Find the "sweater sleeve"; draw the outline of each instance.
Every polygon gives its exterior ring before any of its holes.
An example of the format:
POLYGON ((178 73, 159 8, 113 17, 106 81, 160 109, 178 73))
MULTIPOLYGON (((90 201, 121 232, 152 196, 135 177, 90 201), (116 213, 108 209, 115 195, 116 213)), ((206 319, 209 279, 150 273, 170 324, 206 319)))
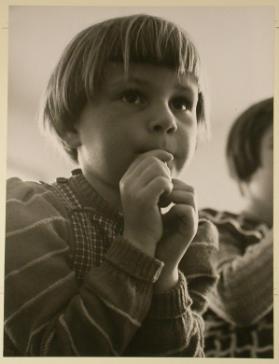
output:
POLYGON ((218 280, 217 263, 217 257, 219 245, 218 238, 218 233, 214 224, 202 217, 199 221, 198 229, 196 234, 188 249, 180 263, 180 268, 186 277, 188 286, 189 293, 193 301, 192 309, 200 314, 204 313, 208 306, 208 294, 215 286, 218 280))
POLYGON ((158 294, 154 294, 150 309, 146 318, 143 323, 142 327, 136 334, 128 348, 127 355, 135 355, 139 350, 146 356, 173 356, 196 357, 204 357, 203 349, 204 343, 204 323, 200 315, 191 309, 192 301, 188 291, 186 280, 182 272, 179 272, 179 281, 176 286, 166 292, 158 294))
POLYGON ((95 355, 122 355, 146 316, 151 304, 153 284, 159 276, 163 263, 142 253, 125 241, 114 241, 102 265, 89 271, 82 285, 78 286, 74 271, 72 270, 70 256, 71 235, 67 219, 61 214, 50 200, 48 191, 38 184, 21 182, 18 178, 8 181, 6 217, 5 310, 5 337, 6 355, 12 355, 10 348, 14 346, 14 355, 47 355, 56 356, 65 355, 70 356, 95 355))
POLYGON ((228 224, 224 225, 218 225, 220 241, 220 250, 218 256, 218 269, 220 277, 217 287, 211 293, 209 297, 211 308, 225 320, 239 326, 244 326, 252 324, 256 322, 272 308, 273 302, 273 237, 270 231, 256 243, 248 246, 245 250, 242 246, 245 235, 234 229, 230 228, 228 224))
POLYGON ((218 246, 218 238, 217 231, 214 225, 205 219, 200 220, 197 233, 184 256, 180 264, 179 283, 169 291, 158 294, 154 294, 150 310, 143 324, 142 328, 138 331, 129 348, 129 354, 133 353, 137 351, 139 346, 147 355, 199 357, 203 355, 203 344, 204 326, 203 321, 200 315, 207 308, 207 300, 206 296, 209 290, 213 287, 217 280, 216 265, 216 257, 218 246))

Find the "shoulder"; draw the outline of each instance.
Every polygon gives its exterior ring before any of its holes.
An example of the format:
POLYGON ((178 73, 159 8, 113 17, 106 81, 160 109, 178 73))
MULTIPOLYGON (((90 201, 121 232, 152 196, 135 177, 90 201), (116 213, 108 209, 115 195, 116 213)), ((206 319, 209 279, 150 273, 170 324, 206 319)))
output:
POLYGON ((206 209, 202 209, 199 213, 201 218, 204 218, 209 220, 213 223, 218 227, 228 227, 228 228, 232 227, 235 229, 240 231, 244 229, 245 231, 248 226, 247 225, 240 214, 235 213, 227 211, 212 209, 214 208, 204 208, 206 209))
POLYGON ((204 208, 199 213, 201 218, 209 219, 217 228, 219 232, 228 234, 235 237, 242 238, 252 243, 262 237, 262 233, 258 231, 256 223, 248 220, 240 213, 229 212, 229 211, 218 210, 211 208, 204 208))
POLYGON ((33 181, 24 181, 17 177, 12 177, 7 180, 6 188, 7 196, 7 202, 12 202, 15 200, 28 203, 28 201, 32 200, 33 198, 42 197, 42 198, 48 194, 46 193, 50 193, 52 189, 52 185, 46 183, 33 181))
POLYGON ((18 178, 12 178, 7 181, 6 231, 6 245, 5 249, 6 261, 5 269, 7 274, 22 267, 29 266, 31 262, 39 260, 43 257, 54 256, 64 256, 67 261, 72 241, 72 236, 70 222, 66 214, 61 207, 62 203, 55 194, 53 186, 42 183, 34 182, 27 182, 23 181, 18 178))
POLYGON ((23 181, 18 178, 9 178, 7 183, 6 227, 6 232, 7 236, 15 230, 35 226, 39 224, 43 224, 46 226, 54 222, 66 223, 67 217, 66 210, 56 194, 52 185, 30 181, 23 181))
POLYGON ((211 208, 205 208, 199 211, 200 218, 201 217, 202 218, 208 219, 213 222, 220 223, 222 223, 230 221, 230 222, 234 221, 239 220, 239 215, 235 213, 227 211, 219 210, 211 208))

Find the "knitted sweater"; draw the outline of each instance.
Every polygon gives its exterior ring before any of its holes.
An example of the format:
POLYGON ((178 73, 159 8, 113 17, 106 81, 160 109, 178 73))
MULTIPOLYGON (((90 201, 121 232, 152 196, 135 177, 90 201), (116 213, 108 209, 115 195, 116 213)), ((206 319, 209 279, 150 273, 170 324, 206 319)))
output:
MULTIPOLYGON (((204 250, 203 257, 194 269, 188 267, 193 297, 191 298, 185 276, 181 271, 177 285, 170 290, 160 294, 153 294, 153 287, 161 272, 164 263, 157 259, 149 256, 138 250, 122 238, 123 222, 122 215, 111 209, 107 204, 92 188, 78 169, 69 179, 59 178, 52 186, 44 183, 24 182, 17 178, 9 179, 7 190, 5 285, 5 334, 4 355, 37 356, 111 356, 126 355, 165 356, 170 355, 203 356, 203 333, 204 327, 200 312, 204 310, 206 305, 204 294, 216 281, 216 273, 210 258, 216 253, 216 232, 209 223, 202 222, 196 243, 200 251, 204 250), (197 273, 197 285, 193 273, 197 273), (204 275, 204 283, 200 283, 204 275)), ((197 258, 196 250, 189 251, 189 260, 197 258)))
POLYGON ((212 209, 206 209, 201 212, 201 215, 211 220, 218 227, 220 248, 218 255, 218 270, 220 277, 218 284, 209 294, 209 308, 205 315, 206 325, 206 356, 213 357, 273 357, 273 239, 266 224, 255 221, 243 216, 228 212, 218 212, 212 209))

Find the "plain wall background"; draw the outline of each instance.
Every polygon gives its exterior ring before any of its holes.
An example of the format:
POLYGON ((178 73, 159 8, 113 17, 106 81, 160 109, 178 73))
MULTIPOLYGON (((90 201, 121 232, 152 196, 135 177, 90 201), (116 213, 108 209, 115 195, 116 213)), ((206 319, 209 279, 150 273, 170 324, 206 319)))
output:
POLYGON ((147 13, 161 16, 179 23, 187 30, 198 47, 205 70, 211 106, 211 140, 200 145, 191 166, 181 174, 180 178, 196 187, 200 207, 208 206, 235 211, 241 210, 241 200, 236 187, 229 177, 225 163, 224 150, 226 137, 232 122, 241 111, 252 103, 271 96, 273 92, 273 81, 274 13, 272 7, 159 7, 81 7, 77 6, 57 7, 42 7, 16 6, 10 7, 9 20, 9 66, 8 103, 8 150, 7 171, 8 177, 17 175, 25 179, 52 181, 58 176, 69 176, 71 169, 75 166, 46 139, 39 131, 37 118, 39 109, 40 98, 52 70, 65 46, 77 32, 93 23, 112 17, 137 13, 147 13))

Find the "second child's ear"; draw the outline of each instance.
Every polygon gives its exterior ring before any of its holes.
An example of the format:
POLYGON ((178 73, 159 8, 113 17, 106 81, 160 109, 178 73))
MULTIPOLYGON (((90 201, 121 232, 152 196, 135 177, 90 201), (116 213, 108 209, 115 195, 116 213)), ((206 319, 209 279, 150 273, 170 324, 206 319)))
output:
POLYGON ((247 184, 247 183, 240 181, 239 180, 238 185, 241 196, 245 197, 247 194, 247 189, 248 191, 247 184))
POLYGON ((76 148, 80 146, 81 144, 80 136, 78 132, 79 131, 74 130, 72 131, 68 131, 63 135, 63 139, 64 143, 68 145, 71 148, 76 148))

